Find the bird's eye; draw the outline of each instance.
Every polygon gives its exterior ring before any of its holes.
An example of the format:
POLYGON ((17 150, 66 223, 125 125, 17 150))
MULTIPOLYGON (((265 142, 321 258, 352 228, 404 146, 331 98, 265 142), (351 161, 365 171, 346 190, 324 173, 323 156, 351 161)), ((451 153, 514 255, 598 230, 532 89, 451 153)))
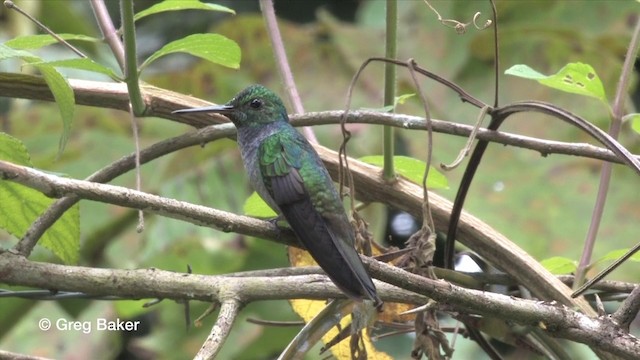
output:
POLYGON ((264 102, 260 99, 256 99, 258 98, 251 100, 250 105, 250 107, 254 109, 258 109, 262 107, 263 103, 264 102))

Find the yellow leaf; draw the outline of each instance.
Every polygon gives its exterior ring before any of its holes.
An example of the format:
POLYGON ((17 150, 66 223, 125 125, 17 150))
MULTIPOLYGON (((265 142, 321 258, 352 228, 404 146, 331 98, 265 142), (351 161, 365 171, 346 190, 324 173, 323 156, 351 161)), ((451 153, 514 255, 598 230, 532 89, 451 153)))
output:
MULTIPOLYGON (((326 305, 325 301, 297 299, 295 300, 289 300, 293 310, 307 323, 317 315, 326 305)), ((292 266, 317 266, 317 264, 312 258, 308 252, 294 247, 289 247, 289 259, 292 266)), ((391 356, 384 352, 376 349, 373 344, 368 333, 366 331, 363 335, 363 341, 367 354, 368 359, 392 360, 391 356)), ((338 359, 351 359, 351 352, 349 338, 346 338, 339 343, 333 346, 330 350, 332 355, 338 359)), ((385 304, 383 313, 379 315, 379 320, 382 316, 386 319, 398 319, 398 317, 392 315, 409 309, 408 305, 402 304, 385 304)), ((337 327, 334 327, 324 335, 322 339, 325 344, 335 338, 339 332, 337 327)), ((347 316, 341 320, 340 324, 343 329, 350 324, 351 317, 347 316)), ((402 317, 404 321, 408 318, 402 317)))

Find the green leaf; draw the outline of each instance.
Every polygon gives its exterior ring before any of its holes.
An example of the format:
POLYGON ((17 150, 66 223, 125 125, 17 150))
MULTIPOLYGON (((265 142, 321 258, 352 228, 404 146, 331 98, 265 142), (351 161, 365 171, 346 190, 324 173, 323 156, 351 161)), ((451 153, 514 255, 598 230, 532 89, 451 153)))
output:
MULTIPOLYGON (((396 172, 410 181, 420 185, 422 184, 423 175, 426 168, 426 163, 420 160, 414 158, 403 156, 393 156, 396 172)), ((427 179, 427 187, 430 189, 444 189, 448 188, 448 180, 442 173, 432 166, 430 167, 427 179)), ((382 155, 377 155, 373 156, 366 156, 358 159, 365 162, 382 168, 384 160, 382 155)))
POLYGON ((577 268, 577 262, 571 259, 562 257, 551 257, 540 262, 544 267, 554 275, 569 274, 575 272, 577 268))
POLYGON ((43 62, 31 63, 35 66, 44 65, 49 65, 55 67, 73 68, 73 69, 89 71, 106 75, 110 77, 115 80, 122 80, 113 70, 107 67, 95 62, 88 58, 76 58, 72 59, 67 59, 43 62))
POLYGON ((622 119, 625 121, 629 121, 632 129, 633 130, 637 133, 640 134, 640 114, 636 113, 631 114, 627 115, 622 119))
MULTIPOLYGON (((620 249, 611 251, 596 261, 597 262, 611 261, 618 260, 630 250, 629 248, 623 248, 625 249, 620 249)), ((628 259, 629 260, 633 261, 640 262, 640 252, 637 252, 628 259)))
POLYGON ((277 216, 277 215, 256 192, 253 192, 249 198, 245 202, 243 206, 243 211, 245 215, 260 218, 273 218, 277 216))
MULTIPOLYGON (((35 49, 57 43, 59 42, 49 34, 40 34, 36 35, 29 35, 17 37, 7 41, 3 44, 14 49, 20 49, 24 50, 31 49, 35 49)), ((77 40, 93 42, 99 42, 100 40, 96 38, 78 34, 56 34, 64 40, 77 40)))
POLYGON ((218 34, 194 34, 167 44, 146 59, 140 67, 140 72, 148 65, 159 58, 174 53, 187 53, 204 59, 217 64, 235 69, 239 68, 241 56, 241 52, 240 48, 236 42, 218 34))
POLYGON ((7 161, 17 165, 26 166, 32 167, 32 164, 28 152, 24 144, 19 140, 3 132, 0 132, 0 160, 7 161))
MULTIPOLYGON (((37 191, 13 182, 0 180, 0 197, 2 201, 0 205, 0 227, 19 238, 23 237, 29 227, 38 216, 53 203, 53 200, 37 191)), ((66 263, 72 264, 77 262, 79 251, 79 207, 77 204, 66 212, 62 216, 54 225, 45 232, 38 243, 47 248, 66 263)), ((0 133, 0 160, 8 161, 18 165, 31 166, 30 158, 26 148, 20 141, 4 133, 0 133)))
POLYGON ((134 22, 149 15, 155 14, 168 11, 189 10, 197 10, 214 11, 225 12, 235 14, 235 11, 231 9, 221 5, 205 3, 195 0, 166 0, 156 4, 138 13, 134 16, 134 22))
POLYGON ((392 105, 388 105, 381 108, 362 108, 362 110, 372 111, 385 113, 393 111, 399 104, 403 104, 407 101, 406 100, 416 95, 414 94, 416 93, 411 93, 407 94, 403 94, 395 97, 394 100, 394 104, 392 105))
POLYGON ((563 91, 596 98, 602 101, 606 104, 607 102, 605 91, 602 83, 595 71, 590 65, 582 63, 569 63, 554 75, 546 76, 523 64, 515 65, 505 71, 505 74, 523 78, 536 80, 543 85, 563 91))
POLYGON ((0 44, 0 61, 11 58, 20 58, 25 61, 30 62, 43 61, 42 59, 35 55, 27 51, 16 49, 14 49, 3 44, 0 44))
POLYGON ((75 107, 75 99, 73 90, 68 82, 53 66, 49 65, 41 58, 27 51, 13 49, 3 44, 0 44, 0 61, 5 59, 18 57, 29 64, 34 66, 39 70, 53 95, 61 115, 63 123, 63 132, 60 139, 58 151, 58 156, 63 152, 69 135, 75 107))
POLYGON ((31 63, 42 73, 43 77, 52 93, 62 118, 63 124, 63 131, 59 141, 58 156, 64 151, 70 132, 75 108, 75 99, 73 89, 65 78, 52 66, 41 63, 31 63))
POLYGON ((394 106, 398 105, 399 104, 405 104, 406 100, 416 95, 414 94, 416 93, 409 93, 407 94, 403 94, 394 98, 394 106))

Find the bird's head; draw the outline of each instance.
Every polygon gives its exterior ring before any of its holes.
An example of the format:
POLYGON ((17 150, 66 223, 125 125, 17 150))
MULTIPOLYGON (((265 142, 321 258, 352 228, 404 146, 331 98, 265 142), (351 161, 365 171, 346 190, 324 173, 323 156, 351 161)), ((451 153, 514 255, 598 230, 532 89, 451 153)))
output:
POLYGON ((280 98, 272 91, 261 85, 251 85, 243 90, 227 103, 223 105, 177 110, 172 113, 207 112, 222 114, 229 118, 238 128, 248 126, 255 126, 262 125, 279 121, 288 121, 286 110, 280 98))

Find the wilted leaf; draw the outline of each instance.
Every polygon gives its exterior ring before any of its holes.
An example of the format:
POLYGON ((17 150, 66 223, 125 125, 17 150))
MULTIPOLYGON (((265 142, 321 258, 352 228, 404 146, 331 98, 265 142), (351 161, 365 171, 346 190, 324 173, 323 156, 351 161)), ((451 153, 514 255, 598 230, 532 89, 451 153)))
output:
MULTIPOLYGON (((315 316, 327 306, 326 301, 308 300, 301 299, 299 300, 290 300, 291 305, 293 310, 307 323, 312 320, 315 316)), ((391 322, 396 321, 407 321, 413 318, 415 315, 401 316, 397 314, 411 309, 410 305, 394 303, 384 303, 383 313, 377 315, 379 320, 391 322)), ((288 250, 290 262, 292 266, 300 267, 309 266, 317 266, 317 264, 308 252, 294 247, 289 247, 288 250)), ((391 359, 388 354, 375 348, 367 332, 362 334, 369 359, 391 359)), ((338 359, 350 359, 350 345, 348 340, 344 340, 331 348, 331 354, 338 359)), ((335 338, 339 331, 334 327, 325 334, 322 339, 325 344, 335 338)), ((349 324, 350 318, 342 318, 340 323, 342 329, 349 324)), ((380 255, 376 252, 374 247, 374 255, 380 255)))

